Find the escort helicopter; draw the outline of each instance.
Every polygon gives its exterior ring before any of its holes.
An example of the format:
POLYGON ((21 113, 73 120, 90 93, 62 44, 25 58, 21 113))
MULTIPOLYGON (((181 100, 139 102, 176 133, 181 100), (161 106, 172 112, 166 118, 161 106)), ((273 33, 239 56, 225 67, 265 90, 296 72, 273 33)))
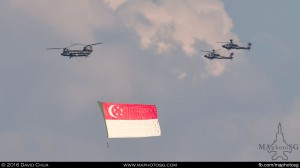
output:
POLYGON ((212 51, 208 51, 202 50, 200 51, 206 52, 208 53, 204 55, 204 57, 211 60, 216 59, 231 59, 232 61, 233 57, 233 54, 235 53, 229 53, 231 54, 227 57, 228 56, 223 56, 219 54, 213 49, 212 51))
POLYGON ((217 42, 220 43, 227 43, 223 45, 222 46, 222 47, 228 50, 235 49, 244 49, 249 50, 251 49, 251 45, 253 45, 249 42, 247 46, 241 46, 236 43, 233 42, 233 38, 232 40, 231 38, 229 42, 217 42))

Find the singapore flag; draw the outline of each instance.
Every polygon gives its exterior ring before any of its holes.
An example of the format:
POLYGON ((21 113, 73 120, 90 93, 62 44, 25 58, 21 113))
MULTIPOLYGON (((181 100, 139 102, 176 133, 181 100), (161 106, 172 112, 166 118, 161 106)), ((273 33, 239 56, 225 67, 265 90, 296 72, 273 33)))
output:
POLYGON ((107 102, 98 102, 99 105, 103 113, 104 118, 106 123, 107 133, 107 138, 128 138, 141 137, 160 136, 161 132, 158 120, 157 111, 155 105, 140 104, 127 104, 107 102))

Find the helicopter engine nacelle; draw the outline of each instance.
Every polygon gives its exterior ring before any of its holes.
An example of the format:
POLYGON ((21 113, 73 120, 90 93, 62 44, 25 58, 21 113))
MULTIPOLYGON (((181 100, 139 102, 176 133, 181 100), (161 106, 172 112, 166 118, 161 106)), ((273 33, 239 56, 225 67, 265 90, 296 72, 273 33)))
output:
POLYGON ((88 46, 84 46, 83 51, 92 51, 92 46, 90 45, 86 45, 88 46))

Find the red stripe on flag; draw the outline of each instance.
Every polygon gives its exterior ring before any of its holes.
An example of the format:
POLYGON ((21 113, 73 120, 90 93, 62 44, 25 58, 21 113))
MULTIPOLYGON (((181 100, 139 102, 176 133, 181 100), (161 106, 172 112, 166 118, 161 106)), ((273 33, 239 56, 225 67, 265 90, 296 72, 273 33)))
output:
POLYGON ((139 104, 125 104, 106 102, 101 102, 102 104, 104 115, 105 119, 112 120, 142 120, 153 119, 157 119, 157 112, 156 107, 155 105, 139 104))

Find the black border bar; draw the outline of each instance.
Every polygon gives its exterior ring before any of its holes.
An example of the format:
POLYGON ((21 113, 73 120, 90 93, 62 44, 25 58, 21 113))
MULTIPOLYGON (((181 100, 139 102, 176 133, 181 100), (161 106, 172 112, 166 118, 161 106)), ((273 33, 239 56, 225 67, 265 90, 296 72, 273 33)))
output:
POLYGON ((37 168, 35 167, 44 168, 48 168, 64 166, 64 167, 69 166, 110 166, 116 168, 170 168, 193 167, 197 167, 201 166, 210 167, 240 167, 238 168, 245 167, 270 168, 286 168, 284 167, 293 168, 299 168, 300 162, 172 162, 174 161, 168 162, 113 162, 54 162, 18 162, 20 161, 15 162, 0 162, 0 168, 37 168))

